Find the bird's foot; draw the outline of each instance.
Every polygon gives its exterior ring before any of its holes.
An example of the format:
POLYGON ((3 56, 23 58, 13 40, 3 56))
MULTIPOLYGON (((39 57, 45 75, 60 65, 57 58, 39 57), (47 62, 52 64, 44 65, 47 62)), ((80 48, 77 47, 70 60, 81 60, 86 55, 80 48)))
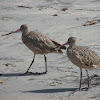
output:
POLYGON ((83 88, 79 88, 79 90, 86 91, 88 91, 89 88, 87 87, 83 88))
POLYGON ((44 72, 40 73, 36 72, 36 75, 40 75, 47 74, 47 72, 44 72))
POLYGON ((26 75, 30 72, 27 71, 23 74, 26 75))
POLYGON ((34 75, 38 75, 47 74, 47 72, 41 72, 43 73, 35 72, 37 73, 30 72, 26 72, 22 75, 30 75, 30 74, 34 75))
POLYGON ((3 75, 1 74, 0 74, 1 77, 3 75))
POLYGON ((44 72, 43 73, 43 74, 47 74, 47 71, 46 71, 44 72))

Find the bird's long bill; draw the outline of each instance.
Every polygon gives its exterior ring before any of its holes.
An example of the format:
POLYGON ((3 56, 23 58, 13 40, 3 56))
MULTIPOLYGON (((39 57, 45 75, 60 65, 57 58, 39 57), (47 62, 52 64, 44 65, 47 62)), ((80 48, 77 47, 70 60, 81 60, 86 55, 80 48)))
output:
POLYGON ((20 31, 20 29, 19 29, 15 31, 12 31, 12 32, 2 35, 1 36, 11 35, 9 34, 15 33, 20 31))
POLYGON ((65 43, 61 45, 57 48, 59 48, 65 45, 68 45, 68 43, 65 43))

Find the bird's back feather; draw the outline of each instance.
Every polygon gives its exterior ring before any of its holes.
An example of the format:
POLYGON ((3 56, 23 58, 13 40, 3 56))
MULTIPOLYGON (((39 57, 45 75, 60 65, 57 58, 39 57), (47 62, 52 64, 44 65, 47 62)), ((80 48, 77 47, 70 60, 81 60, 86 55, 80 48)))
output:
POLYGON ((33 31, 30 32, 26 34, 24 33, 22 33, 22 40, 26 46, 34 52, 34 53, 39 54, 44 54, 53 52, 62 53, 64 53, 60 50, 56 50, 51 48, 55 48, 59 46, 60 44, 55 41, 51 40, 50 38, 46 36, 41 33, 33 31))
POLYGON ((67 51, 67 54, 69 58, 72 62, 73 63, 79 67, 80 67, 84 68, 89 69, 97 67, 100 67, 100 57, 93 51, 85 47, 79 46, 72 46, 74 47, 69 47, 67 51))

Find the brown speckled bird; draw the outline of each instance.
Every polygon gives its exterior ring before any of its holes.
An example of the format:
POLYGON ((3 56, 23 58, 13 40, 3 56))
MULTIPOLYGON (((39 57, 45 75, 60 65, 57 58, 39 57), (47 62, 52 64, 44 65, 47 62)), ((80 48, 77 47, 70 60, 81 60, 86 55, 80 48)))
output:
POLYGON ((75 37, 70 37, 66 43, 60 46, 61 47, 65 45, 69 45, 69 47, 67 49, 67 55, 71 62, 80 68, 81 73, 80 76, 80 83, 79 90, 81 90, 81 86, 82 74, 82 68, 84 68, 86 70, 88 79, 88 87, 84 89, 88 90, 89 88, 89 75, 87 69, 93 69, 99 67, 100 67, 100 57, 93 51, 83 46, 79 46, 77 43, 77 38, 75 37))
POLYGON ((54 49, 56 48, 61 45, 57 42, 44 35, 41 33, 34 31, 30 31, 27 25, 26 24, 22 24, 24 25, 21 25, 20 29, 19 29, 15 31, 13 31, 7 34, 1 36, 3 36, 7 35, 21 31, 22 33, 22 40, 25 45, 33 52, 34 52, 34 56, 32 61, 27 71, 26 72, 27 74, 32 65, 34 61, 36 53, 37 54, 39 54, 44 55, 45 63, 45 72, 42 73, 47 73, 47 60, 45 55, 49 53, 58 53, 62 54, 64 53, 60 50, 62 49, 66 49, 66 47, 64 46, 62 47, 58 50, 54 49))

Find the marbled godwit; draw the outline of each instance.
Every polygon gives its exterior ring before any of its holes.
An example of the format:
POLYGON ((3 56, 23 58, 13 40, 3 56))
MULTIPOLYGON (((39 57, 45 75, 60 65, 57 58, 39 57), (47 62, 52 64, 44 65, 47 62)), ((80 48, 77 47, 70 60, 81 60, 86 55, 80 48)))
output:
POLYGON ((45 72, 42 73, 47 73, 47 59, 45 55, 49 53, 58 53, 63 54, 63 53, 60 49, 66 49, 66 47, 64 46, 59 49, 59 50, 54 49, 59 46, 61 45, 57 42, 42 34, 38 32, 33 31, 29 31, 29 29, 27 25, 25 24, 23 25, 21 25, 20 29, 16 30, 17 31, 13 31, 7 34, 1 36, 3 36, 7 35, 21 31, 22 33, 22 40, 25 45, 33 52, 34 52, 34 56, 32 61, 29 67, 26 72, 27 74, 32 65, 34 61, 35 57, 36 54, 40 54, 44 55, 45 63, 45 72))
MULTIPOLYGON (((79 90, 81 90, 81 85, 82 75, 82 68, 84 68, 86 70, 88 79, 88 87, 84 89, 89 90, 87 89, 89 89, 89 77, 88 70, 86 69, 91 69, 95 68, 100 67, 100 57, 93 51, 87 48, 82 46, 78 46, 77 43, 77 38, 73 37, 70 37, 66 43, 60 46, 61 47, 65 45, 69 45, 69 47, 67 49, 67 55, 71 62, 80 68, 80 73, 81 71, 80 78, 80 83, 79 90)), ((82 88, 83 89, 85 88, 82 88)))

